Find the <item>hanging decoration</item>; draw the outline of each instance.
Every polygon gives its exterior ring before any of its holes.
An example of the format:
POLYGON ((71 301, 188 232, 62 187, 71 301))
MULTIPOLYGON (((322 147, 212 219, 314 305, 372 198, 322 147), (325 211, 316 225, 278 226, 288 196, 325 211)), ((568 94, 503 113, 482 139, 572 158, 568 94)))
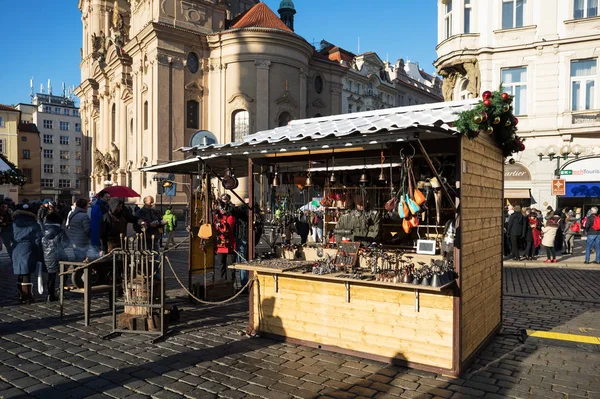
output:
POLYGON ((500 90, 492 92, 486 90, 482 95, 482 101, 470 110, 459 113, 455 126, 459 133, 465 135, 470 139, 475 139, 481 133, 490 134, 502 149, 504 157, 508 157, 512 154, 525 150, 524 139, 520 138, 516 133, 517 129, 518 119, 514 117, 512 103, 514 97, 500 90))
POLYGON ((8 165, 11 169, 4 171, 0 171, 0 185, 8 184, 13 185, 17 185, 22 187, 27 181, 27 179, 20 169, 19 169, 3 155, 0 153, 0 159, 8 165))

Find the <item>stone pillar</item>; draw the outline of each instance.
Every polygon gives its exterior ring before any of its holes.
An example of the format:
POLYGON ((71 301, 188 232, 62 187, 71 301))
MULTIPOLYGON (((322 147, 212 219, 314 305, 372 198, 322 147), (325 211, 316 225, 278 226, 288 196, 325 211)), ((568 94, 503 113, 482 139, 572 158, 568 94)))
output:
POLYGON ((256 84, 256 132, 261 131, 269 129, 269 73, 271 61, 267 60, 258 60, 255 62, 257 75, 256 84))
POLYGON ((307 93, 307 80, 306 71, 300 68, 299 73, 299 106, 300 108, 298 116, 297 114, 297 119, 301 119, 306 118, 307 93))
POLYGON ((127 109, 126 105, 122 100, 122 95, 126 88, 122 86, 118 91, 118 97, 119 99, 117 111, 118 134, 116 137, 116 144, 119 150, 119 159, 117 160, 119 171, 119 179, 121 185, 126 185, 126 175, 124 171, 126 166, 127 158, 127 143, 128 139, 127 118, 127 109))

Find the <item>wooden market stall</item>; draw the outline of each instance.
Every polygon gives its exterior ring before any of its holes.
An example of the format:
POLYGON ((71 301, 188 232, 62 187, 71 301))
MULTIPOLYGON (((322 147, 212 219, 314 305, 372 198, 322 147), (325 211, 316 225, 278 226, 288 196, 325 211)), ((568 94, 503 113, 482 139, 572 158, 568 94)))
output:
MULTIPOLYGON (((481 112, 481 102, 469 101, 432 104, 294 121, 287 126, 247 136, 244 142, 183 149, 191 158, 178 164, 203 164, 215 170, 233 161, 247 164, 249 204, 256 204, 265 197, 276 198, 282 187, 320 191, 323 208, 345 209, 327 194, 336 178, 329 175, 347 172, 342 185, 348 191, 357 186, 353 213, 379 215, 368 222, 382 227, 372 236, 367 228, 358 235, 339 229, 345 240, 332 238, 321 243, 296 245, 285 230, 281 230, 280 259, 254 260, 254 230, 250 222, 249 262, 230 266, 250 271, 255 280, 249 295, 249 332, 297 343, 457 376, 501 326, 502 300, 503 171, 505 157, 514 151, 490 129, 488 134, 458 133, 450 124, 481 112), (414 182, 422 188, 422 181, 441 181, 426 197, 424 204, 414 215, 422 223, 406 231, 403 219, 388 211, 386 199, 407 191, 403 184, 407 177, 397 165, 403 165, 407 158, 414 166, 414 182), (417 244, 422 240, 434 246, 420 252, 417 244), (323 261, 329 253, 333 256, 327 265, 323 261)), ((514 120, 510 112, 499 110, 504 127, 514 120)), ((151 167, 147 171, 173 171, 168 164, 151 167)), ((271 203, 264 212, 275 214, 278 207, 271 203)), ((253 221, 256 209, 250 206, 249 217, 253 221)), ((484 130, 486 121, 475 120, 484 130)), ((510 145, 519 138, 513 133, 510 145)), ((286 219, 280 213, 277 220, 286 219)))

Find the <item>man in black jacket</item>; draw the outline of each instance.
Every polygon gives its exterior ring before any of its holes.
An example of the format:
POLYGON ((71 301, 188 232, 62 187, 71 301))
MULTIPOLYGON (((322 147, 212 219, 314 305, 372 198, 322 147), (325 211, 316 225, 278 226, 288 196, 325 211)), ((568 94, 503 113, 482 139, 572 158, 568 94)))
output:
POLYGON ((519 245, 519 239, 525 236, 526 222, 525 217, 522 215, 520 206, 514 206, 514 213, 510 215, 508 220, 507 227, 507 232, 510 238, 511 246, 512 251, 510 256, 515 260, 520 260, 519 245))

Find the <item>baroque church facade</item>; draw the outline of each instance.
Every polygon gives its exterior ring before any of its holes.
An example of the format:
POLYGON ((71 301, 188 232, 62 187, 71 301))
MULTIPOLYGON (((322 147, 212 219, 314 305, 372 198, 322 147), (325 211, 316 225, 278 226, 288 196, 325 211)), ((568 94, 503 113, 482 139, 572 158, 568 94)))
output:
POLYGON ((82 126, 87 157, 83 166, 90 176, 89 184, 81 189, 96 193, 110 183, 129 186, 143 195, 157 195, 157 183, 140 168, 184 158, 176 149, 192 144, 239 141, 246 135, 286 124, 293 119, 342 113, 342 81, 345 71, 343 66, 322 56, 305 40, 293 31, 295 9, 292 0, 282 0, 277 15, 264 4, 254 0, 156 0, 80 0, 78 6, 82 13, 83 37, 81 68, 81 83, 75 93, 80 99, 82 126))

